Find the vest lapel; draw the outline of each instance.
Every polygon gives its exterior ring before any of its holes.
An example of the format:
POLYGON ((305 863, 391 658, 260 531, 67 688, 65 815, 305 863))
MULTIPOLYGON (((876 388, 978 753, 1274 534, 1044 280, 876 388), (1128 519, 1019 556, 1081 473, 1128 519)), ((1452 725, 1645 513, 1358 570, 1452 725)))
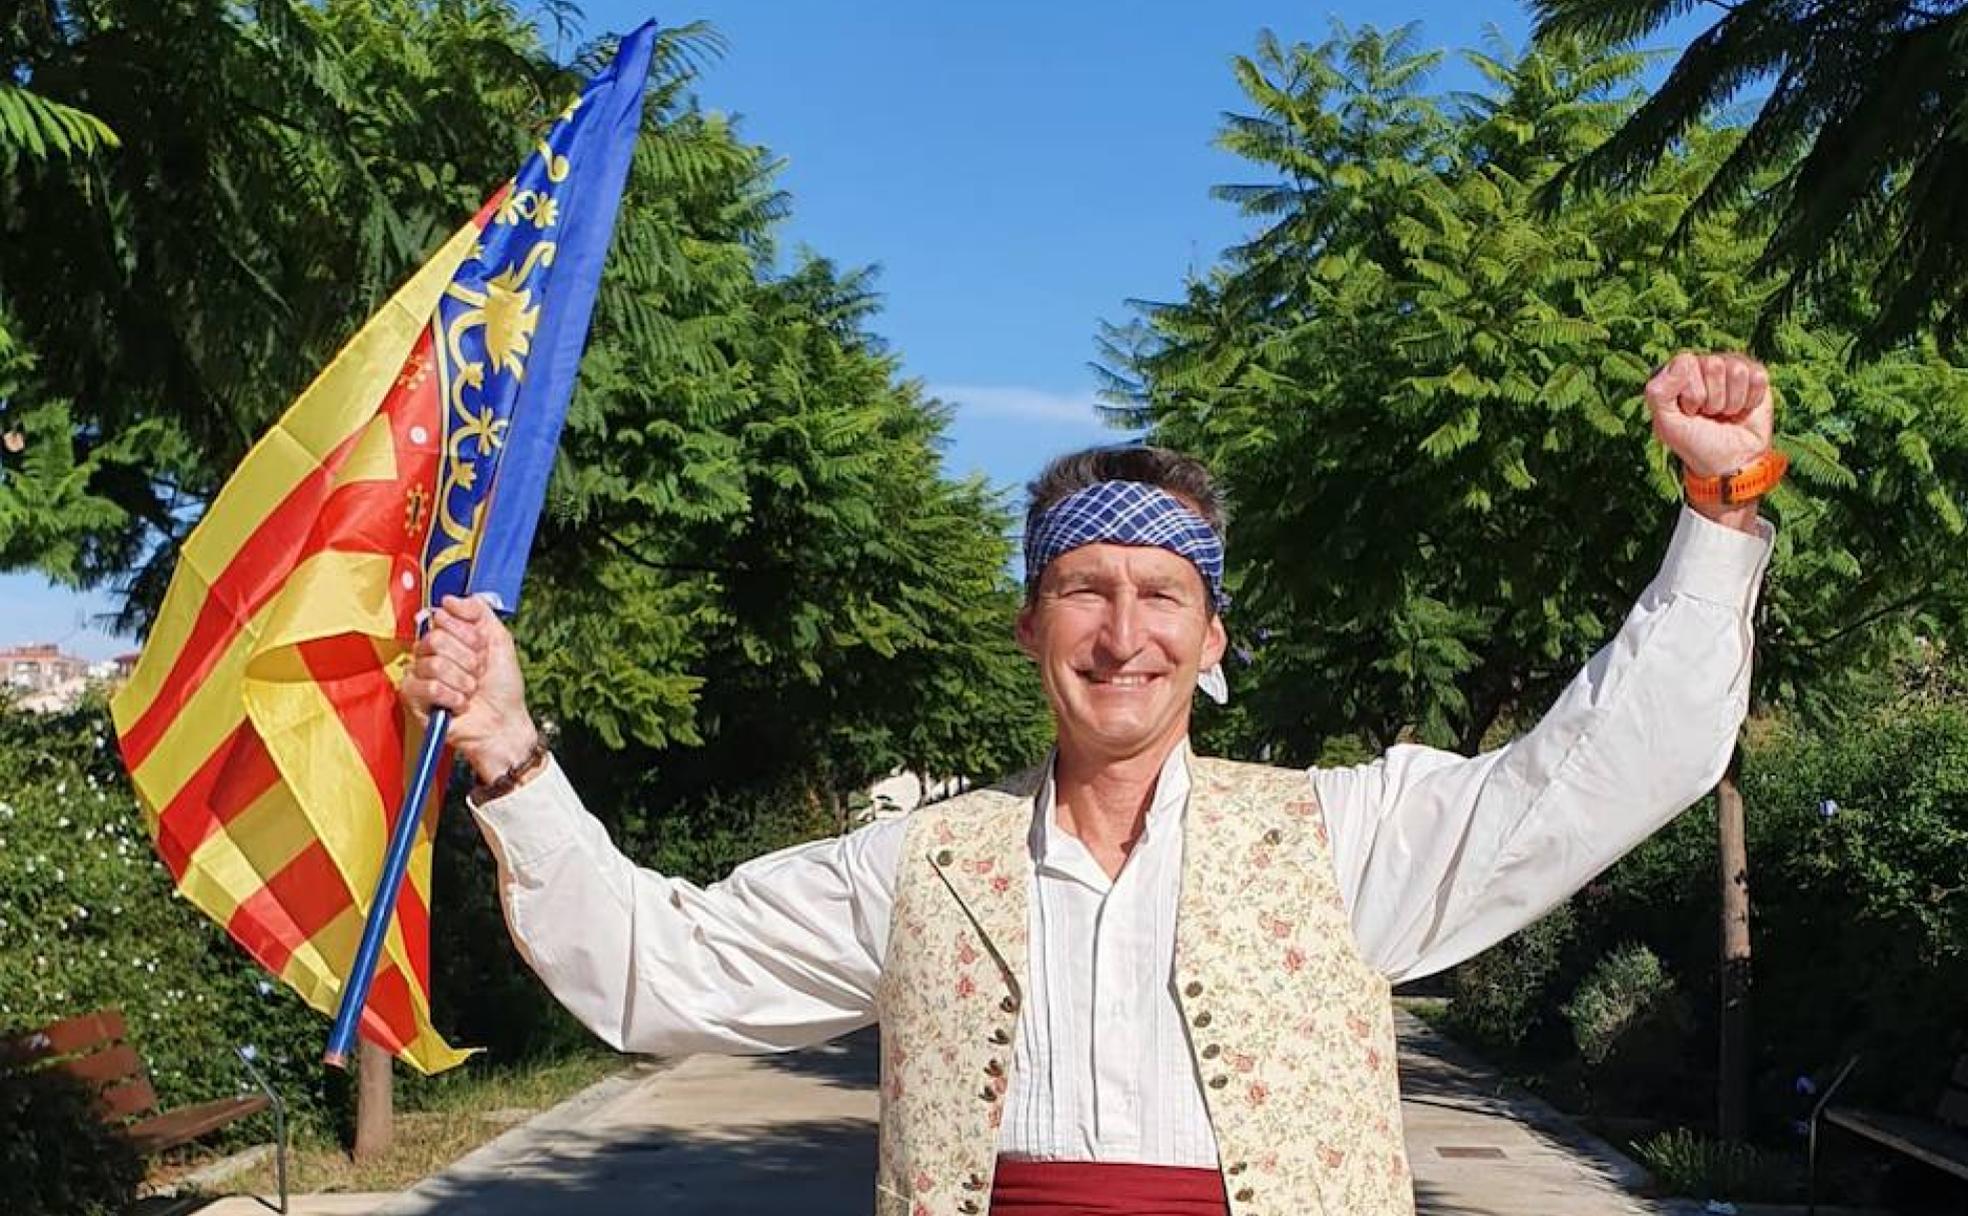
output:
POLYGON ((1029 892, 1032 870, 1029 840, 1033 807, 1029 797, 1003 799, 986 813, 967 818, 959 834, 947 819, 939 823, 926 858, 976 929, 984 945, 1000 967, 1015 1000, 1022 1002, 1028 954, 1029 892))

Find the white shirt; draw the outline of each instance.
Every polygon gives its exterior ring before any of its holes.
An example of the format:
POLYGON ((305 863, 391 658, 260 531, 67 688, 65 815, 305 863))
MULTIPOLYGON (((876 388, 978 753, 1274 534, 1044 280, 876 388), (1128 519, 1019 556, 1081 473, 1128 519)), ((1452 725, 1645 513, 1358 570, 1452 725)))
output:
MULTIPOLYGON (((1748 703, 1752 614, 1772 535, 1746 536, 1684 510, 1661 569, 1617 632, 1525 736, 1476 758, 1404 744, 1369 765, 1308 771, 1326 820, 1336 875, 1362 956, 1396 982, 1432 973, 1467 958, 1536 919, 1703 795, 1724 771, 1748 703)), ((507 923, 522 955, 567 1008, 618 1050, 667 1054, 780 1051, 824 1040, 870 1024, 886 946, 905 818, 761 856, 706 889, 638 867, 618 851, 554 766, 517 792, 475 810, 499 865, 507 923)), ((1172 987, 1175 914, 1189 776, 1186 744, 1165 763, 1141 840, 1111 883, 1080 841, 1052 821, 1050 778, 1034 800, 1031 959, 1000 1148, 1012 1156, 1214 1167, 1217 1153, 1172 987)))

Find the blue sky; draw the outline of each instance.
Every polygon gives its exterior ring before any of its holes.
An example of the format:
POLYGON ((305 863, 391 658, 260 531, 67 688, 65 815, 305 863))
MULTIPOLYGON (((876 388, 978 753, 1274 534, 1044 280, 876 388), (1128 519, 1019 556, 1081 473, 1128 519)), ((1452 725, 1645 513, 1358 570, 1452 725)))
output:
MULTIPOLYGON (((875 326, 903 357, 905 372, 957 407, 945 460, 952 473, 982 472, 995 484, 1015 487, 1059 451, 1120 438, 1093 413, 1095 339, 1101 320, 1125 321, 1130 298, 1168 298, 1241 234, 1236 214, 1207 195, 1211 185, 1245 178, 1240 162, 1210 147, 1223 113, 1244 108, 1228 66, 1266 26, 1288 40, 1322 41, 1332 18, 1387 27, 1417 19, 1427 48, 1479 48, 1491 24, 1515 47, 1529 32, 1521 5, 1484 0, 1301 5, 1157 0, 1003 0, 990 6, 895 0, 834 4, 778 0, 682 0, 673 8, 635 0, 588 0, 585 34, 625 30, 649 16, 673 24, 703 18, 724 34, 729 49, 705 71, 699 90, 704 106, 738 116, 741 134, 783 158, 782 183, 794 198, 782 255, 805 245, 847 266, 878 265, 885 309, 875 326)), ((76 615, 105 611, 106 601, 54 589, 34 575, 0 575, 0 644, 53 639, 94 658, 129 646, 76 625, 76 615)), ((1431 83, 1438 89, 1473 87, 1476 77, 1451 55, 1431 83)))

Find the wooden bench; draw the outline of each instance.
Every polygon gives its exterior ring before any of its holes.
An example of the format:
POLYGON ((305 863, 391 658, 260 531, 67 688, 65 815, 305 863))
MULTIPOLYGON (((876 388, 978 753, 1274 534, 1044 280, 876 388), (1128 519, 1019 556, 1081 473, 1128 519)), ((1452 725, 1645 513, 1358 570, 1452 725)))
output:
POLYGON ((1809 1125, 1809 1161, 1810 1209, 1814 1214, 1820 1123, 1831 1124, 1963 1179, 1968 1179, 1968 1054, 1958 1058, 1931 1120, 1893 1113, 1830 1105, 1834 1095, 1860 1061, 1856 1055, 1848 1061, 1815 1105, 1809 1125))
POLYGON ((141 1156, 149 1157, 194 1141, 246 1117, 271 1109, 276 1130, 276 1172, 280 1213, 287 1212, 285 1107, 253 1063, 249 1051, 235 1049, 246 1071, 260 1091, 162 1111, 142 1059, 127 1037, 127 1027, 119 1010, 105 1009, 0 1040, 0 1070, 16 1074, 57 1068, 90 1088, 96 1094, 104 1120, 118 1130, 141 1156))

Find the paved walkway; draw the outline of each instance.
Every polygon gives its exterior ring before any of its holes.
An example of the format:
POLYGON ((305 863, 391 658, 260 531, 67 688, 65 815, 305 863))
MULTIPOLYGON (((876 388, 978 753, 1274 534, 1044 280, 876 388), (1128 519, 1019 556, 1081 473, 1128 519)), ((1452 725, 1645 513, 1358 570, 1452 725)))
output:
MULTIPOLYGON (((374 1216, 467 1212, 477 1216, 676 1216, 796 1212, 804 1216, 858 1216, 869 1211, 873 1169, 876 1065, 873 1038, 865 1033, 838 1044, 787 1056, 747 1059, 700 1057, 619 1078, 488 1145, 444 1173, 371 1209, 374 1216)), ((1422 1216, 1651 1216, 1668 1210, 1633 1197, 1629 1188, 1640 1183, 1631 1164, 1576 1131, 1546 1106, 1508 1092, 1495 1074, 1403 1014, 1400 1027, 1407 1132, 1422 1216)))

